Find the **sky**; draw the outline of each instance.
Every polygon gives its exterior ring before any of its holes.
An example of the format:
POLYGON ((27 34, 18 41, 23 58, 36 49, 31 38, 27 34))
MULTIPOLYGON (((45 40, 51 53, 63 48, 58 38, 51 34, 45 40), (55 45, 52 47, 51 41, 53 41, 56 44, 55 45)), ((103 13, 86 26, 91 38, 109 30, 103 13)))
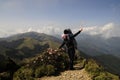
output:
POLYGON ((5 37, 14 34, 26 32, 34 31, 42 33, 51 34, 62 34, 63 30, 67 28, 71 28, 73 31, 77 31, 78 29, 82 27, 84 28, 84 32, 82 33, 86 33, 92 35, 102 34, 104 33, 106 37, 119 36, 120 36, 120 0, 0 0, 0 37, 5 37))

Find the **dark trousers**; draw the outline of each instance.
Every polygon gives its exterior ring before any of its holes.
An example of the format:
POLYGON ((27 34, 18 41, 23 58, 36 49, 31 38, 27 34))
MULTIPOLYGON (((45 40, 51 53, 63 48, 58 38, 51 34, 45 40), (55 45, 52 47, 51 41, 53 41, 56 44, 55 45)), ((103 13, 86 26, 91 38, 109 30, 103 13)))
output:
POLYGON ((75 49, 73 48, 69 48, 68 51, 68 55, 70 60, 69 67, 71 69, 73 69, 73 63, 75 55, 75 49))

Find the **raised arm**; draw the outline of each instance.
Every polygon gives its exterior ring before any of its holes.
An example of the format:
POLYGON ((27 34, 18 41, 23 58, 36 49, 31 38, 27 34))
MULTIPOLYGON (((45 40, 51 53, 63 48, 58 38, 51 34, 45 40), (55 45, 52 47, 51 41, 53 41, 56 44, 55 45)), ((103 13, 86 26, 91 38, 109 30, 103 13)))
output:
POLYGON ((72 37, 76 37, 83 29, 82 27, 78 32, 73 35, 72 37))

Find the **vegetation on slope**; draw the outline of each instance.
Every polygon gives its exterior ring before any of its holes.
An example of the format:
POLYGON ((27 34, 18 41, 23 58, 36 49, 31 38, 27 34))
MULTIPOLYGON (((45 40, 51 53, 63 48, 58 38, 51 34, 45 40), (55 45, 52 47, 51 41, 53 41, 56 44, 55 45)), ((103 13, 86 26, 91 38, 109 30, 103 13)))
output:
POLYGON ((57 75, 55 74, 58 73, 64 70, 68 67, 68 57, 64 52, 59 50, 60 51, 49 49, 48 49, 46 53, 46 51, 37 57, 35 58, 29 63, 22 67, 18 70, 15 72, 14 76, 14 80, 22 80, 24 78, 26 80, 28 80, 42 77, 43 76, 57 75))
POLYGON ((119 80, 119 77, 106 71, 105 70, 101 65, 97 64, 97 62, 95 60, 91 59, 89 59, 86 64, 85 66, 85 70, 90 74, 91 74, 92 79, 95 80, 119 80))
MULTIPOLYGON (((68 68, 69 60, 68 56, 65 52, 58 50, 59 51, 55 50, 49 49, 48 50, 44 52, 40 55, 37 57, 36 57, 30 61, 24 66, 20 68, 20 69, 15 72, 14 76, 14 80, 22 80, 24 78, 26 80, 30 80, 39 78, 43 76, 48 76, 55 75, 61 72, 62 71, 67 70, 68 68)), ((92 80, 119 80, 119 77, 108 72, 100 65, 99 64, 98 65, 96 61, 92 59, 87 59, 86 61, 86 59, 82 57, 77 53, 77 58, 76 58, 74 63, 76 64, 80 64, 79 69, 84 68, 85 68, 85 69, 91 76, 92 80)))

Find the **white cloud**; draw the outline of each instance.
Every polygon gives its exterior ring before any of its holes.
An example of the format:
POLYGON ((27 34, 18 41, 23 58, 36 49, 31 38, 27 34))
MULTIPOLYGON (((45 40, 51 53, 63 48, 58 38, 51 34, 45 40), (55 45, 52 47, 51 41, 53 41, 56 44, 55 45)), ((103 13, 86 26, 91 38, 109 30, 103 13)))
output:
MULTIPOLYGON (((67 27, 61 27, 54 25, 46 25, 42 26, 34 26, 23 28, 24 27, 20 28, 14 29, 9 30, 8 28, 8 30, 0 29, 0 37, 6 36, 14 34, 28 32, 33 31, 41 33, 50 34, 48 35, 52 35, 61 34, 59 35, 63 34, 63 30, 66 28, 69 28, 67 27)), ((94 35, 92 36, 96 35, 101 36, 107 38, 115 36, 119 36, 120 38, 120 27, 119 26, 114 24, 115 23, 109 23, 107 24, 106 24, 102 26, 97 26, 87 27, 83 27, 83 31, 82 34, 85 34, 94 35)), ((80 28, 78 27, 74 27, 76 28, 72 28, 70 29, 74 32, 73 33, 77 32, 80 28)))
POLYGON ((120 29, 117 25, 116 25, 113 23, 108 23, 108 24, 101 26, 85 27, 84 29, 84 33, 91 35, 101 35, 103 37, 107 38, 111 37, 118 36, 120 37, 120 31, 119 33, 120 29))
POLYGON ((8 35, 8 34, 5 30, 1 29, 0 30, 0 37, 3 37, 8 35))
POLYGON ((64 29, 60 27, 54 26, 43 26, 45 27, 36 28, 32 28, 34 27, 27 29, 33 31, 35 31, 40 33, 44 33, 52 35, 56 34, 60 34, 62 30, 62 33, 64 29), (31 29, 32 29, 33 30, 31 30, 31 29))
POLYGON ((107 24, 102 27, 102 31, 106 31, 110 29, 112 29, 116 26, 112 23, 109 23, 107 24))
POLYGON ((27 32, 31 32, 32 31, 32 27, 30 27, 27 32))

